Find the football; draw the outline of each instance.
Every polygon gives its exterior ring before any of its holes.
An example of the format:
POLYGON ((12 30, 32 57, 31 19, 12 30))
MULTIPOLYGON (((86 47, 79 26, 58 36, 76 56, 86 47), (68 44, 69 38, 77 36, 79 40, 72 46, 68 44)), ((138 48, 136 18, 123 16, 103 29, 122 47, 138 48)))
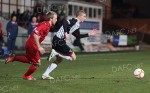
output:
POLYGON ((140 69, 142 68, 137 68, 134 72, 134 76, 139 79, 142 79, 144 76, 144 70, 140 69))

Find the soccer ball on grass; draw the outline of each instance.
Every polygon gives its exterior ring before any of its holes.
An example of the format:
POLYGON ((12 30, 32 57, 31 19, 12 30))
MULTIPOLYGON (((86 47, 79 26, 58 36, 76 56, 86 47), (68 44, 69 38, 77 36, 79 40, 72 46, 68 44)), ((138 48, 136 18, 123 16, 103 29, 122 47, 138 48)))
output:
POLYGON ((142 79, 144 76, 144 70, 140 69, 142 68, 137 68, 134 72, 134 76, 139 79, 142 79))

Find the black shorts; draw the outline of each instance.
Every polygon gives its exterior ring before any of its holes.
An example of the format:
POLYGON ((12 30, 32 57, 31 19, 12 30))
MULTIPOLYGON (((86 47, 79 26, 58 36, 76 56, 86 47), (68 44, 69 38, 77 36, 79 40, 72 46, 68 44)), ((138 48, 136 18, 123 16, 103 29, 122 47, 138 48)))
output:
POLYGON ((56 36, 53 37, 52 45, 52 49, 54 49, 58 52, 68 56, 71 56, 73 52, 73 51, 66 43, 65 39, 61 39, 56 36))

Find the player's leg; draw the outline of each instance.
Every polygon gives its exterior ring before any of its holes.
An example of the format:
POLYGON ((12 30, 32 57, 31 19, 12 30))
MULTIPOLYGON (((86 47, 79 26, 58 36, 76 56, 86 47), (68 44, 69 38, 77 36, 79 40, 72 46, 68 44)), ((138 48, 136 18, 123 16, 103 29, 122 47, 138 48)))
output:
POLYGON ((74 61, 76 60, 76 56, 74 52, 74 51, 70 52, 67 53, 66 51, 66 54, 63 54, 56 52, 57 54, 56 55, 62 58, 67 60, 74 61))
MULTIPOLYGON (((40 60, 38 60, 37 64, 34 64, 32 61, 32 64, 24 75, 23 78, 27 80, 37 80, 30 75, 35 72, 39 66, 40 64, 40 60)), ((31 61, 25 56, 11 56, 13 57, 9 57, 6 61, 5 63, 7 64, 7 63, 15 61, 26 63, 30 63, 31 61)))
MULTIPOLYGON (((50 64, 42 76, 42 79, 55 79, 52 77, 48 75, 51 73, 55 68, 56 70, 57 65, 61 63, 63 60, 63 58, 57 55, 56 58, 56 60, 51 64, 50 64)), ((76 56, 74 52, 72 51, 69 55, 68 53, 69 57, 70 57, 74 60, 72 61, 76 60, 76 56)), ((61 55, 62 55, 62 54, 61 53, 61 55)))
POLYGON ((69 56, 61 55, 63 54, 56 52, 53 48, 48 58, 48 62, 49 61, 54 57, 57 55, 57 56, 61 56, 60 57, 65 59, 68 60, 72 61, 72 58, 69 56))
POLYGON ((36 80, 36 78, 32 77, 31 74, 33 74, 35 71, 36 73, 36 71, 39 66, 38 65, 34 65, 32 64, 28 69, 25 74, 24 73, 23 79, 30 80, 36 80))
POLYGON ((77 60, 76 59, 76 55, 74 51, 73 50, 71 55, 70 55, 73 61, 77 60))
POLYGON ((30 59, 29 61, 28 58, 25 56, 19 56, 11 55, 13 56, 8 57, 5 62, 5 64, 16 61, 19 62, 26 63, 30 63, 30 59))
POLYGON ((78 44, 78 45, 81 51, 83 52, 84 50, 83 45, 81 43, 80 38, 78 44))
POLYGON ((56 55, 56 60, 51 64, 50 64, 44 73, 43 72, 42 79, 55 79, 52 77, 48 75, 53 71, 53 70, 57 68, 57 65, 61 63, 63 60, 61 57, 57 56, 56 55))
POLYGON ((31 47, 32 48, 28 47, 30 45, 26 44, 26 56, 17 56, 13 55, 7 58, 5 62, 5 64, 15 61, 21 62, 24 63, 28 63, 32 62, 28 59, 31 57, 31 54, 34 54, 33 57, 35 56, 36 52, 35 53, 33 52, 37 50, 35 50, 31 47))
MULTIPOLYGON (((37 68, 41 65, 41 62, 40 62, 40 54, 39 54, 39 51, 34 51, 35 52, 29 55, 29 54, 27 54, 28 55, 27 58, 31 61, 31 64, 32 64, 24 75, 23 78, 27 80, 37 80, 30 75, 33 74, 34 72, 36 72, 37 68)), ((29 52, 28 52, 29 53, 29 52)))
MULTIPOLYGON (((52 77, 48 75, 53 71, 53 70, 57 68, 57 65, 61 63, 63 61, 62 57, 61 57, 57 55, 56 58, 56 60, 51 64, 50 64, 42 76, 42 79, 55 79, 52 77)), ((73 52, 69 54, 69 57, 71 57, 73 61, 76 60, 76 56, 74 52, 72 51, 73 52)))
POLYGON ((66 45, 66 41, 64 39, 60 39, 58 38, 55 35, 53 39, 53 42, 52 42, 53 44, 52 44, 52 50, 50 56, 48 57, 48 60, 50 61, 54 57, 57 55, 67 60, 72 60, 72 58, 69 56, 68 55, 62 55, 62 54, 66 54, 69 51, 70 48, 68 48, 68 46, 66 45), (67 47, 67 48, 66 47, 67 47), (67 49, 67 50, 66 50, 67 49), (66 52, 67 51, 67 52, 66 52))
POLYGON ((81 43, 80 38, 76 38, 73 43, 74 46, 78 46, 82 52, 83 50, 84 52, 84 49, 81 43))
POLYGON ((57 55, 64 59, 72 61, 73 60, 71 56, 73 52, 71 48, 67 45, 65 40, 58 39, 57 41, 57 39, 53 41, 53 45, 52 48, 53 48, 51 53, 48 59, 49 59, 50 62, 51 58, 52 58, 57 55))

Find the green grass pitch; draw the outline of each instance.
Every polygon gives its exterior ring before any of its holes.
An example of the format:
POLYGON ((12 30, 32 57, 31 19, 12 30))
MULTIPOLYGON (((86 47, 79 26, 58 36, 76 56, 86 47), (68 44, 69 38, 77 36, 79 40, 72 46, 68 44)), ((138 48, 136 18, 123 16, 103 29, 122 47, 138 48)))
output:
POLYGON ((89 54, 77 55, 77 61, 73 62, 65 61, 65 60, 50 74, 56 79, 54 80, 42 80, 41 77, 42 74, 51 62, 46 61, 46 59, 42 58, 42 64, 39 68, 36 73, 33 74, 33 76, 38 79, 35 81, 31 81, 23 80, 22 77, 23 75, 30 65, 28 64, 21 63, 17 62, 10 63, 5 65, 1 59, 0 64, 0 93, 149 93, 150 91, 149 87, 150 85, 150 51, 141 51, 139 52, 131 52, 113 53, 109 53, 89 54), (133 74, 134 70, 139 67, 142 68, 145 72, 145 77, 142 79, 136 79, 133 74))

